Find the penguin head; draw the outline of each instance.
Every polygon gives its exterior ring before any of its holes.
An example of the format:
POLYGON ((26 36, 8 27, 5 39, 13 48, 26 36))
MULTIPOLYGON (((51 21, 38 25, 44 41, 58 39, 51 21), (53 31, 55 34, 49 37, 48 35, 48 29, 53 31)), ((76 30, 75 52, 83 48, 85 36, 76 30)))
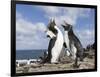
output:
POLYGON ((64 21, 64 24, 60 25, 64 28, 65 31, 70 31, 68 30, 72 29, 72 25, 67 23, 67 22, 64 21))
POLYGON ((50 20, 49 24, 48 24, 46 32, 48 38, 49 37, 51 38, 56 37, 57 33, 57 29, 55 27, 56 25, 55 20, 50 20))

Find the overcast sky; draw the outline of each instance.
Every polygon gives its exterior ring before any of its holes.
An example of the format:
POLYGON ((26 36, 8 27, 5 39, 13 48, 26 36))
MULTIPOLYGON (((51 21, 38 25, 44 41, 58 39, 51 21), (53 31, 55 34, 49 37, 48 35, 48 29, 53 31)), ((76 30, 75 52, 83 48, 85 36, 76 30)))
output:
POLYGON ((86 8, 80 8, 64 7, 47 6, 46 6, 26 5, 22 4, 17 4, 16 7, 16 48, 17 50, 24 49, 22 50, 26 49, 24 50, 31 49, 47 49, 49 40, 46 36, 45 32, 47 25, 48 24, 50 19, 53 18, 54 18, 56 23, 58 27, 62 29, 62 27, 60 26, 63 22, 64 20, 70 24, 74 25, 73 26, 74 33, 75 33, 80 40, 83 46, 84 47, 85 47, 89 44, 95 43, 94 42, 94 33, 95 21, 93 20, 95 20, 94 16, 95 18, 95 13, 94 9, 86 8))

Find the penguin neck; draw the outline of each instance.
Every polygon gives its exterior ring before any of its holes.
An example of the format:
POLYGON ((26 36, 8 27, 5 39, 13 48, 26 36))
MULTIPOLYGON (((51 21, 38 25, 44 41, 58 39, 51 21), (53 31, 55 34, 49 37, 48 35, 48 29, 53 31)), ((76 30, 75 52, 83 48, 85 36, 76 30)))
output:
POLYGON ((69 38, 68 35, 68 31, 65 31, 64 35, 65 33, 65 36, 64 37, 68 39, 69 38))
POLYGON ((69 36, 74 35, 74 33, 72 29, 71 28, 69 32, 68 30, 68 34, 69 36))
POLYGON ((62 34, 62 33, 58 27, 56 25, 55 28, 58 32, 58 34, 62 34))
POLYGON ((56 25, 55 28, 58 32, 59 30, 59 29, 56 25))
POLYGON ((68 34, 68 31, 66 29, 65 34, 68 34))
POLYGON ((60 29, 56 26, 55 25, 55 29, 56 29, 58 33, 57 34, 57 41, 58 39, 63 41, 63 35, 60 29))

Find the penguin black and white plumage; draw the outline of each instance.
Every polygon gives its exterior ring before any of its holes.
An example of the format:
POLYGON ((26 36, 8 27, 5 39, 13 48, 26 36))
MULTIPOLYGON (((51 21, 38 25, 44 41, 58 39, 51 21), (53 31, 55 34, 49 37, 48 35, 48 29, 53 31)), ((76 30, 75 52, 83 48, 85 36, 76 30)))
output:
POLYGON ((64 29, 65 35, 64 33, 65 43, 67 47, 68 48, 69 48, 71 54, 73 59, 75 60, 75 66, 77 66, 77 61, 79 57, 80 61, 83 61, 83 51, 84 51, 81 43, 77 36, 74 34, 72 27, 73 26, 65 22, 64 23, 66 24, 62 25, 64 29))
POLYGON ((58 63, 59 56, 63 47, 63 45, 64 41, 62 32, 60 30, 56 25, 54 19, 53 21, 49 21, 51 22, 49 23, 46 31, 47 37, 51 38, 50 39, 48 49, 48 53, 47 57, 44 62, 45 64, 45 62, 54 63, 58 63))

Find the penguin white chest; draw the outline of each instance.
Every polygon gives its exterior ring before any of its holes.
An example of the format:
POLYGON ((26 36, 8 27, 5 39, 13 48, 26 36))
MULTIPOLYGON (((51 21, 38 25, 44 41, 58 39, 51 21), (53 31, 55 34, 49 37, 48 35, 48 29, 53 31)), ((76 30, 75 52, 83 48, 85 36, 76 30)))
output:
POLYGON ((72 55, 72 59, 75 60, 76 58, 77 49, 74 44, 71 44, 72 55))
POLYGON ((52 50, 52 54, 51 63, 55 63, 58 62, 58 59, 62 49, 64 40, 63 41, 63 36, 61 32, 59 31, 58 30, 57 38, 54 46, 52 50))
POLYGON ((68 31, 65 31, 65 34, 64 39, 68 49, 70 49, 69 44, 69 42, 68 31))

